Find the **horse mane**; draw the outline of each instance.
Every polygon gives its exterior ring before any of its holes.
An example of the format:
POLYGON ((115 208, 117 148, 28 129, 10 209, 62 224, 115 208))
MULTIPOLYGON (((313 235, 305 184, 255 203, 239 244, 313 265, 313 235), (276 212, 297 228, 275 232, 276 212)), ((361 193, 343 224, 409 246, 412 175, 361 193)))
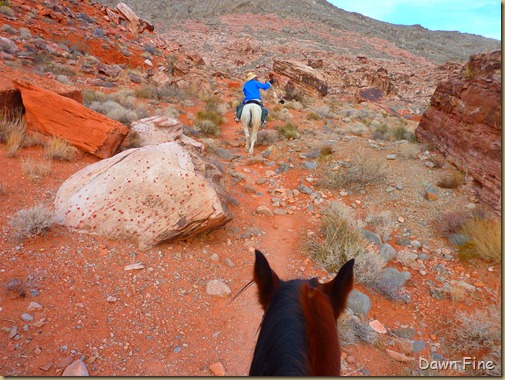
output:
POLYGON ((265 257, 260 251, 255 250, 254 282, 258 285, 258 298, 265 312, 263 317, 250 371, 250 375, 285 376, 340 376, 340 358, 341 354, 336 323, 338 317, 344 309, 348 295, 353 285, 353 272, 354 260, 350 260, 342 266, 335 278, 329 282, 322 284, 316 279, 282 281, 270 267, 265 257))
POLYGON ((252 364, 250 370, 251 376, 267 374, 272 376, 281 375, 307 375, 306 370, 308 362, 306 350, 307 344, 305 334, 298 333, 305 331, 305 320, 299 300, 301 280, 282 282, 282 291, 278 291, 272 296, 269 306, 264 314, 252 364))

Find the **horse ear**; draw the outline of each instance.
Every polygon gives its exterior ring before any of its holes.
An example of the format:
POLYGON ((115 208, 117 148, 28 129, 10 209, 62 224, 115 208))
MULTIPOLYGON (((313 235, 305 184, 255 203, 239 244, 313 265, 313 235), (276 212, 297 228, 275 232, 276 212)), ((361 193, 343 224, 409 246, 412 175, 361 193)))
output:
POLYGON ((352 259, 342 266, 337 275, 333 280, 325 284, 323 284, 322 289, 330 299, 334 314, 336 320, 346 307, 347 298, 353 287, 353 275, 354 259, 352 259))
POLYGON ((269 264, 267 260, 264 255, 260 251, 256 249, 255 252, 254 279, 258 287, 258 294, 259 300, 265 312, 271 300, 273 294, 279 285, 280 281, 278 277, 275 272, 271 269, 269 264))

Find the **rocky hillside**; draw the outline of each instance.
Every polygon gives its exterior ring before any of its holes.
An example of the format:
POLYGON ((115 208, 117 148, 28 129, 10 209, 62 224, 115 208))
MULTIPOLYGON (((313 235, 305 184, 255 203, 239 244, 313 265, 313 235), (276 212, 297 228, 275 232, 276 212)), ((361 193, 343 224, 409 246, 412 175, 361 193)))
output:
MULTIPOLYGON (((380 38, 400 48, 438 64, 450 61, 464 62, 474 53, 500 49, 500 41, 466 33, 443 31, 431 31, 419 25, 405 26, 392 24, 375 20, 357 13, 345 11, 323 0, 310 0, 294 1, 286 0, 274 1, 262 0, 258 1, 244 0, 212 0, 208 1, 178 0, 126 0, 125 2, 140 16, 152 21, 161 32, 166 31, 176 24, 186 20, 201 21, 207 24, 213 32, 219 29, 221 16, 251 14, 268 15, 272 14, 289 21, 278 34, 284 37, 290 36, 302 40, 307 39, 316 44, 322 43, 320 39, 315 36, 314 23, 330 28, 333 33, 346 32, 354 32, 368 38, 380 38), (301 21, 311 26, 301 31, 296 26, 301 21)), ((366 45, 350 43, 346 46, 354 54, 365 54, 375 57, 385 57, 378 51, 369 52, 366 45)), ((99 0, 100 3, 113 7, 117 4, 118 0, 99 0)), ((271 26, 266 19, 263 25, 268 30, 271 26)))

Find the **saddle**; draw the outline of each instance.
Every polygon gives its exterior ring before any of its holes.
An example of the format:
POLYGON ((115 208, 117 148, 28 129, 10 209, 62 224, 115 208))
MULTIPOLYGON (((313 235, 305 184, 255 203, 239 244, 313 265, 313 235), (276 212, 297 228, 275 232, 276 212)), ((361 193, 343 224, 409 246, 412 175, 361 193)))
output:
POLYGON ((252 104, 250 103, 256 104, 260 106, 262 110, 262 115, 261 119, 262 125, 266 123, 266 121, 268 114, 268 109, 263 105, 261 101, 255 100, 249 100, 239 104, 236 109, 236 115, 235 120, 237 123, 240 119, 242 113, 242 109, 245 104, 252 104))

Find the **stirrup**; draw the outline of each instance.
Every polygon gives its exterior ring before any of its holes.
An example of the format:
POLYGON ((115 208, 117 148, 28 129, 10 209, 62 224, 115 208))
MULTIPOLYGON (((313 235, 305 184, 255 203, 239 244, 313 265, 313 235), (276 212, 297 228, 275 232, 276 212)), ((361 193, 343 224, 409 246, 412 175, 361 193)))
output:
POLYGON ((237 124, 240 120, 238 117, 235 117, 234 120, 237 124))

